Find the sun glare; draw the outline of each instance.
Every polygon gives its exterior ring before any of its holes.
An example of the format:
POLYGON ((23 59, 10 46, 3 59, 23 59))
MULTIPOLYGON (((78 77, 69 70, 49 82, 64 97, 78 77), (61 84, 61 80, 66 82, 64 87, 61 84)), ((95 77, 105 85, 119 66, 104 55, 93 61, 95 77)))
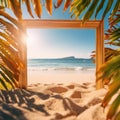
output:
POLYGON ((42 34, 42 31, 41 33, 37 33, 39 32, 29 30, 28 32, 27 30, 27 41, 26 39, 27 43, 27 52, 28 58, 39 58, 40 55, 41 57, 44 56, 45 52, 48 52, 46 50, 47 44, 46 39, 46 35, 42 34))
POLYGON ((33 39, 28 36, 27 35, 27 39, 26 43, 27 41, 27 46, 31 46, 34 42, 33 39))
POLYGON ((27 46, 29 47, 35 44, 35 40, 36 38, 34 34, 35 33, 31 33, 27 32, 27 46))

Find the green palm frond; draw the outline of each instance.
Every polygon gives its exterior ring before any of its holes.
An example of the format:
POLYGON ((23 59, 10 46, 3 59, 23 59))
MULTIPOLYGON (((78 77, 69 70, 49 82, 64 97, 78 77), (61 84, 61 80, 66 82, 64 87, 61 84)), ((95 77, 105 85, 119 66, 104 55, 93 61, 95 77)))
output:
POLYGON ((77 19, 78 17, 78 16, 82 14, 83 12, 87 7, 90 3, 90 0, 85 0, 87 1, 79 1, 79 5, 77 0, 75 3, 74 1, 70 8, 70 12, 74 11, 71 16, 71 17, 75 15, 77 19), (78 11, 74 10, 76 6, 77 10, 78 11))
POLYGON ((102 9, 103 9, 105 2, 105 0, 101 0, 99 5, 96 10, 95 17, 95 19, 101 10, 102 9))
POLYGON ((120 10, 120 1, 118 0, 117 1, 113 10, 112 13, 111 17, 113 17, 117 12, 119 8, 120 10))
POLYGON ((83 19, 83 22, 92 18, 95 19, 93 18, 97 19, 98 15, 100 20, 101 19, 105 19, 104 18, 110 11, 112 7, 113 10, 111 14, 113 15, 110 17, 113 17, 120 8, 120 2, 119 0, 113 1, 115 0, 99 0, 101 1, 93 0, 84 0, 86 1, 78 0, 73 0, 72 4, 71 5, 70 12, 72 12, 72 16, 76 16, 78 18, 80 15, 83 19), (112 3, 116 2, 115 3, 115 4, 112 3), (101 15, 98 14, 100 14, 101 11, 101 15), (104 5, 104 10, 103 8, 104 5), (106 3, 107 1, 107 5, 106 3), (83 13, 84 11, 84 15, 83 13))
POLYGON ((104 19, 104 18, 111 8, 112 4, 113 4, 114 0, 109 0, 105 9, 102 16, 102 19, 104 19))
POLYGON ((108 84, 109 88, 108 92, 105 96, 103 100, 102 105, 104 107, 106 107, 110 101, 115 95, 117 96, 113 101, 110 107, 107 115, 107 119, 110 119, 115 116, 116 112, 119 110, 120 104, 120 97, 118 91, 119 93, 120 87, 120 55, 116 56, 111 59, 102 66, 100 70, 101 71, 103 72, 102 76, 104 84, 106 81, 106 79, 109 79, 108 84))
POLYGON ((119 108, 120 104, 119 100, 120 102, 120 96, 119 94, 111 105, 109 109, 108 116, 107 114, 107 119, 111 119, 116 113, 119 108))
MULTIPOLYGON (((108 53, 107 51, 108 61, 101 67, 100 71, 103 72, 101 78, 103 78, 103 82, 106 83, 106 79, 109 87, 109 90, 107 94, 106 94, 102 103, 102 106, 105 107, 110 103, 110 100, 114 98, 114 99, 111 104, 109 110, 108 109, 107 119, 111 119, 114 118, 114 120, 119 120, 120 116, 120 97, 119 93, 120 87, 120 50, 119 48, 117 49, 109 49, 108 53)), ((108 36, 107 44, 113 45, 116 46, 120 46, 120 22, 119 15, 120 17, 119 9, 120 5, 118 1, 117 0, 118 5, 113 9, 113 13, 111 15, 109 19, 109 29, 107 31, 108 36), (117 8, 118 10, 116 11, 117 8)))
POLYGON ((91 18, 91 17, 94 13, 96 7, 99 1, 97 0, 93 0, 93 1, 90 6, 89 8, 83 17, 83 22, 86 21, 91 18))

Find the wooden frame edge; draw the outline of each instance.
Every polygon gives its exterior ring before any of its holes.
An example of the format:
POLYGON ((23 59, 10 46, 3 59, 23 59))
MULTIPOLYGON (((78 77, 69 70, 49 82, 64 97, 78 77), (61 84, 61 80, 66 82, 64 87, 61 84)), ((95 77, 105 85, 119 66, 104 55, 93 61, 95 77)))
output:
MULTIPOLYGON (((81 20, 33 20, 27 19, 22 21, 23 24, 26 29, 39 28, 43 28, 41 29, 47 28, 52 29, 56 28, 61 29, 71 29, 69 28, 73 29, 75 28, 78 29, 95 29, 96 31, 96 71, 98 71, 101 66, 104 62, 104 21, 102 20, 90 20, 84 23, 83 24, 81 20)), ((23 74, 21 75, 24 76, 24 79, 22 79, 22 83, 21 87, 23 88, 27 88, 27 68, 26 68, 25 69, 25 70, 23 74)), ((103 87, 103 85, 102 80, 97 80, 99 78, 100 74, 97 74, 96 76, 96 88, 99 89, 103 87)), ((27 67, 27 47, 25 47, 23 56, 24 60, 25 66, 26 67, 27 67)))

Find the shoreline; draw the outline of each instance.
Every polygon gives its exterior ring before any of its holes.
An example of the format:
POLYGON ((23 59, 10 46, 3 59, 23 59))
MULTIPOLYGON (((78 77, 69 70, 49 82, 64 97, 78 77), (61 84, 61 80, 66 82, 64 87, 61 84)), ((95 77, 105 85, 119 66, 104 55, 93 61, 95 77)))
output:
POLYGON ((95 82, 96 78, 95 77, 95 70, 81 70, 77 71, 73 70, 43 70, 45 71, 37 70, 28 70, 28 85, 38 83, 48 84, 55 83, 59 84, 64 83, 78 83, 80 84, 86 82, 95 82))

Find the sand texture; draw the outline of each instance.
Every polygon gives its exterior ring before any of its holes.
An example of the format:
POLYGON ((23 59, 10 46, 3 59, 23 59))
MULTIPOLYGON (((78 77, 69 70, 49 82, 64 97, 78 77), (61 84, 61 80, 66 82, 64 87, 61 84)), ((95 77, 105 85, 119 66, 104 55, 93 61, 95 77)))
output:
POLYGON ((46 84, 41 83, 33 84, 29 85, 29 86, 26 90, 22 89, 23 90, 17 89, 9 91, 0 91, 0 120, 105 120, 105 116, 106 114, 104 110, 101 106, 101 102, 104 96, 107 91, 106 89, 96 90, 95 89, 95 84, 90 82, 85 82, 87 83, 80 83, 82 84, 74 83, 66 83, 56 84, 58 83, 46 84))

